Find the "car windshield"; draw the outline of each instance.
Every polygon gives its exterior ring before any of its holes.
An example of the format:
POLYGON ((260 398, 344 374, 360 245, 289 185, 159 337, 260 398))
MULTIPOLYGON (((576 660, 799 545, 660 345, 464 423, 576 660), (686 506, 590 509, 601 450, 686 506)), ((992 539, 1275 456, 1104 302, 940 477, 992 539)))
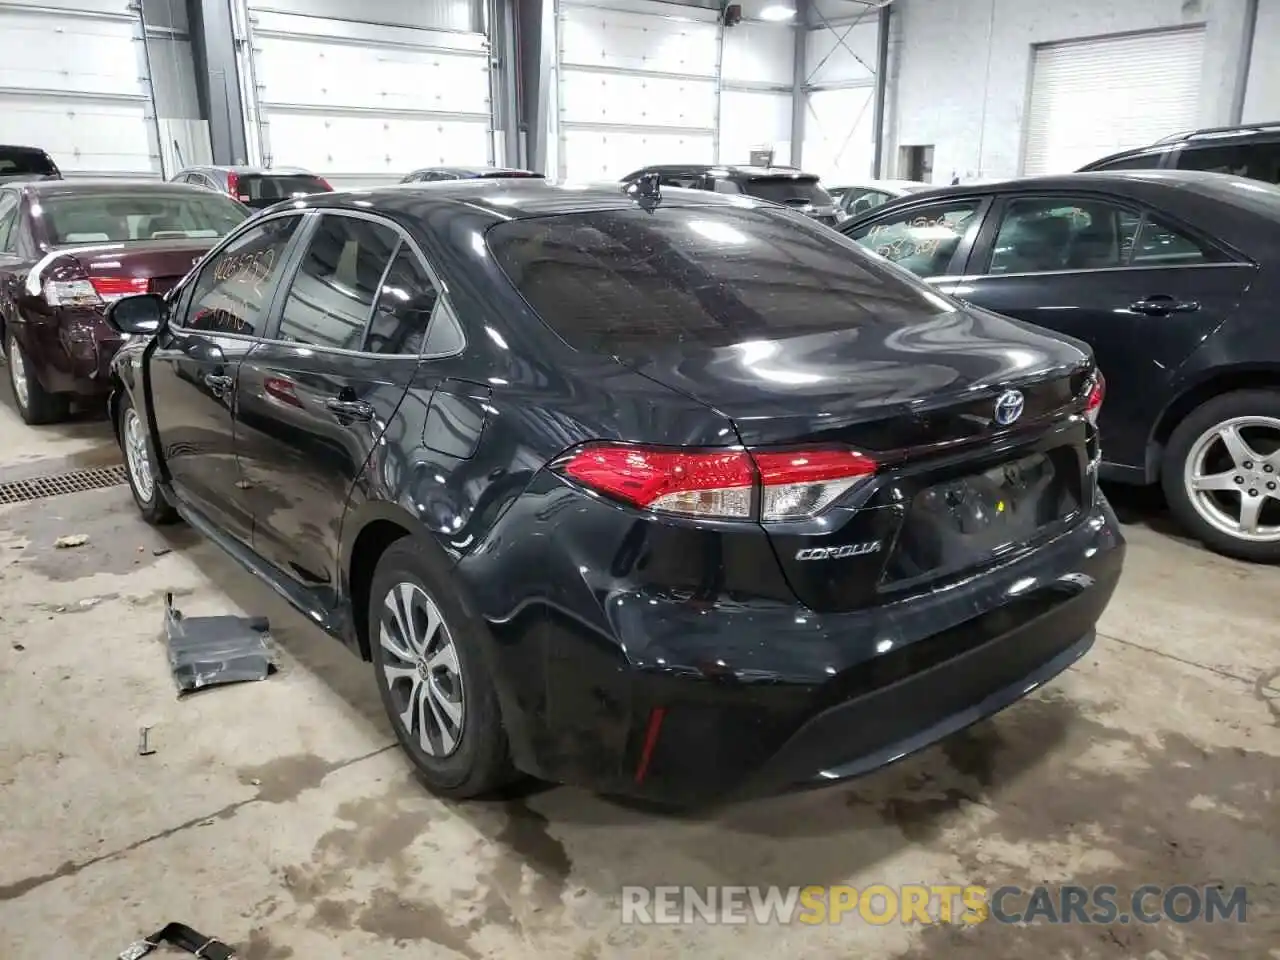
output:
POLYGON ((834 202, 830 194, 820 186, 817 179, 784 177, 756 177, 747 180, 744 185, 744 191, 754 197, 785 205, 833 206, 834 202))
POLYGON ((35 177, 56 176, 59 172, 48 156, 41 151, 24 149, 19 150, 0 148, 0 177, 35 177))
POLYGON ((866 326, 904 324, 953 309, 949 301, 867 253, 838 233, 767 208, 659 207, 650 212, 633 208, 508 221, 488 230, 488 246, 513 284, 553 330, 572 346, 641 361, 676 343, 722 346, 866 326))
POLYGON ((245 202, 268 201, 275 201, 292 197, 296 195, 304 195, 331 191, 329 185, 316 176, 303 174, 293 175, 278 174, 274 175, 239 175, 236 191, 240 200, 245 202))
POLYGON ((41 213, 51 240, 56 244, 97 243, 220 237, 242 222, 248 214, 245 208, 226 197, 212 192, 168 193, 119 192, 56 195, 40 198, 41 213))

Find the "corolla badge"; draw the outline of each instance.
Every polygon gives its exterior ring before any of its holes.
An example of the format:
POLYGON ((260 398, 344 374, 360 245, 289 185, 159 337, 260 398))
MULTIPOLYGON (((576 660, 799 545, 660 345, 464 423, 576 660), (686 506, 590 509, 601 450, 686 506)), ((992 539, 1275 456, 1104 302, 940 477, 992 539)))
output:
POLYGON ((1020 390, 1007 390, 996 399, 994 410, 994 419, 997 424, 1003 426, 1008 426, 1014 423, 1022 414, 1025 403, 1024 396, 1020 390))

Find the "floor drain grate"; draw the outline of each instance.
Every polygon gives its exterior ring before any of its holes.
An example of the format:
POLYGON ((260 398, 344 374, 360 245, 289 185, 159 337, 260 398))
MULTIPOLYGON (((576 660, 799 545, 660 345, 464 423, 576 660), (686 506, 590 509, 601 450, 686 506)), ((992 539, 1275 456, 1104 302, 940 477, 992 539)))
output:
POLYGON ((73 472, 0 483, 0 505, 12 504, 121 485, 128 481, 124 464, 111 467, 73 472))

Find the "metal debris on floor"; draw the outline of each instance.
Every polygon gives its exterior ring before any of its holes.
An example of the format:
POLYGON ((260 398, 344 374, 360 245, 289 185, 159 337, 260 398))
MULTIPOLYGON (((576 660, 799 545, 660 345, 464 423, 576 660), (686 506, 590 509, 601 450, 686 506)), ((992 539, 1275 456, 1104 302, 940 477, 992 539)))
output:
POLYGON ((139 729, 139 742, 137 752, 139 756, 148 756, 156 753, 155 749, 150 745, 149 738, 150 727, 144 726, 139 729))
POLYGON ((74 535, 67 535, 58 537, 55 542, 55 548, 60 549, 72 548, 81 546, 88 542, 89 538, 86 534, 76 534, 74 535))
POLYGON ((181 694, 211 686, 264 679, 275 670, 275 658, 270 646, 270 626, 266 617, 247 618, 230 615, 186 618, 173 604, 173 593, 167 593, 165 599, 165 626, 171 669, 181 694))

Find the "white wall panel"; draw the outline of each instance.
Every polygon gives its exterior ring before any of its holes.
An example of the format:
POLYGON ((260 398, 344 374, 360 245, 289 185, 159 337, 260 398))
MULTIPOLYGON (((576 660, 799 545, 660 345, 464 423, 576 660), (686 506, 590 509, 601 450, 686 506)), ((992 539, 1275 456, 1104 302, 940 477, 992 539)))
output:
POLYGON ((725 31, 722 76, 726 83, 753 83, 789 86, 793 83, 795 42, 793 28, 766 23, 745 22, 725 31))
POLYGON ((343 185, 395 181, 416 167, 444 164, 484 164, 492 160, 491 113, 487 43, 483 35, 438 28, 461 22, 459 15, 451 19, 444 15, 462 8, 441 0, 415 9, 386 0, 362 5, 359 16, 384 16, 402 25, 418 15, 418 22, 435 24, 437 29, 286 14, 271 0, 272 7, 250 7, 258 110, 263 125, 263 159, 273 165, 295 165, 311 169, 343 185))
POLYGON ((473 23, 473 3, 469 0, 359 0, 358 4, 349 0, 266 0, 253 6, 259 10, 304 16, 324 20, 459 31, 473 31, 480 25, 473 23))
POLYGON ((1280 58, 1275 53, 1280 50, 1280 0, 1259 0, 1259 6, 1243 113, 1243 121, 1255 123, 1280 121, 1280 58))
POLYGON ((0 3, 0 131, 5 142, 36 145, 48 151, 66 173, 159 174, 160 167, 140 39, 141 24, 123 0, 83 0, 78 4, 54 2, 40 5, 0 3))
POLYGON ((712 163, 714 158, 714 141, 711 134, 665 133, 658 131, 632 131, 622 128, 607 131, 569 128, 562 131, 562 139, 567 162, 565 176, 567 180, 584 182, 615 180, 646 164, 677 162, 712 163))
POLYGON ((749 162, 751 149, 771 146, 775 152, 775 162, 782 164, 788 163, 791 155, 791 120, 792 98, 790 93, 726 90, 723 95, 720 130, 720 145, 719 162, 729 164, 745 164, 749 162))
POLYGON ((871 175, 874 156, 873 117, 874 88, 869 86, 813 91, 808 98, 804 145, 802 155, 804 170, 817 174, 829 183, 836 184, 843 179, 866 178, 871 175))
POLYGON ((716 65, 719 53, 718 32, 714 12, 690 8, 688 17, 673 5, 642 4, 636 9, 612 9, 563 3, 558 18, 558 130, 557 173, 571 180, 617 179, 641 165, 660 162, 709 162, 713 161, 716 126, 716 65))

